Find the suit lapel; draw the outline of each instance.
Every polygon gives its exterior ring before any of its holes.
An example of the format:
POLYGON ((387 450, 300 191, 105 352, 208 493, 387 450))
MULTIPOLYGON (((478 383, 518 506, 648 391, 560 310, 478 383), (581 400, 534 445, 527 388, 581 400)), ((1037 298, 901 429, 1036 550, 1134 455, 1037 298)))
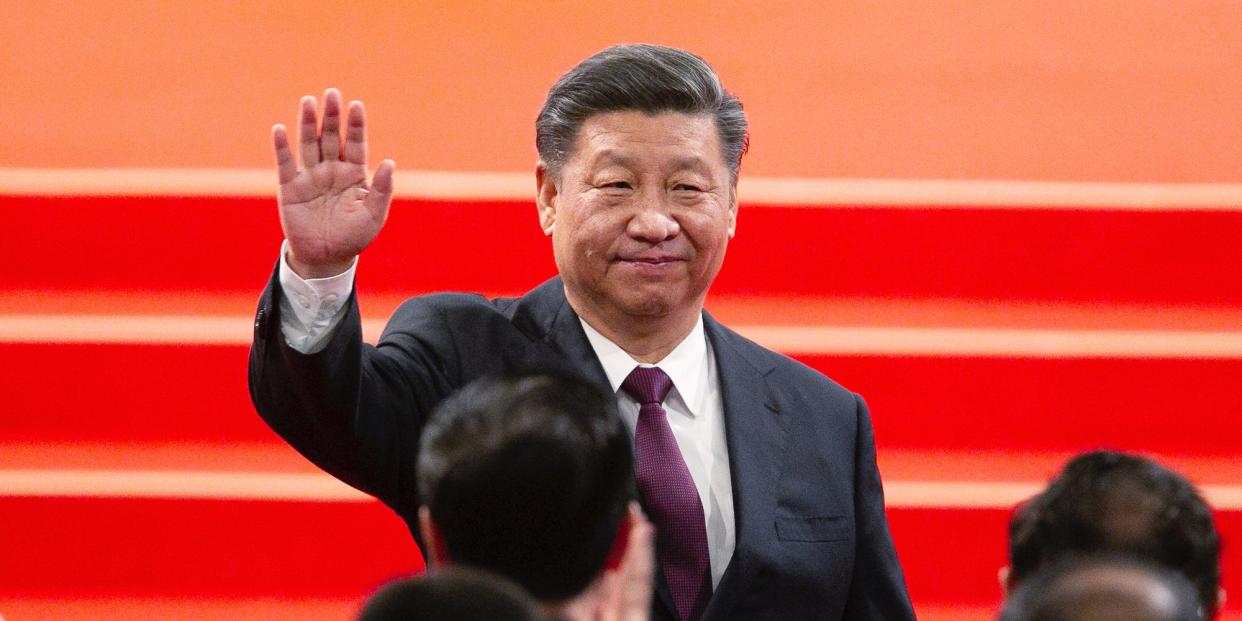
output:
POLYGON ((753 560, 753 551, 776 546, 774 524, 781 460, 787 440, 785 420, 771 394, 765 377, 774 367, 760 348, 725 328, 705 313, 705 327, 714 350, 721 386, 727 444, 729 452, 735 511, 736 545, 732 559, 715 592, 704 617, 708 620, 728 618, 731 610, 745 592, 757 568, 753 560))
POLYGON ((513 324, 528 335, 535 341, 552 348, 556 355, 549 359, 546 353, 536 354, 530 366, 547 366, 552 363, 565 365, 567 371, 575 373, 612 391, 607 376, 582 328, 578 317, 566 300, 561 277, 554 277, 530 292, 518 301, 513 312, 513 324))

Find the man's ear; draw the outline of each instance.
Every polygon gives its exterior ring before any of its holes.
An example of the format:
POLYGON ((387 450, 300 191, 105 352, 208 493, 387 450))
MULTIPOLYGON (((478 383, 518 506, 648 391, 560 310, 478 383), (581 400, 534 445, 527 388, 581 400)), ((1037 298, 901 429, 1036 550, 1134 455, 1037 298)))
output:
POLYGON ((1002 592, 1003 597, 1007 598, 1012 590, 1012 585, 1010 581, 1011 573, 1011 567, 1007 565, 1001 567, 998 571, 998 579, 1002 592))
POLYGON ((732 185, 730 193, 730 200, 728 218, 727 235, 730 240, 735 236, 737 220, 738 210, 737 185, 735 181, 732 185))
POLYGON ((545 162, 541 160, 537 163, 535 172, 537 187, 536 201, 539 214, 540 225, 545 235, 551 236, 554 229, 556 218, 556 199, 558 195, 557 179, 555 174, 550 172, 545 162))
POLYGON ((429 568, 445 567, 451 562, 440 530, 433 520, 428 506, 424 505, 419 507, 418 511, 419 529, 425 544, 426 563, 429 568))

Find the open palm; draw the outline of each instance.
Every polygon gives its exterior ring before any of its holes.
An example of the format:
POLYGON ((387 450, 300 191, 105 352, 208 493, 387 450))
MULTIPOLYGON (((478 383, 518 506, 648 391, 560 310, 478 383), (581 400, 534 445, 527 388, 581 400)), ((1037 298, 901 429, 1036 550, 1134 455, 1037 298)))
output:
POLYGON ((385 160, 376 171, 371 183, 367 184, 365 114, 361 101, 350 102, 343 145, 341 133, 341 95, 333 88, 325 92, 322 126, 317 122, 315 98, 308 96, 301 100, 299 134, 299 152, 302 168, 295 159, 284 126, 279 124, 272 129, 279 179, 279 210, 282 227, 289 244, 289 265, 306 279, 341 274, 376 236, 386 220, 392 197, 393 161, 385 160))

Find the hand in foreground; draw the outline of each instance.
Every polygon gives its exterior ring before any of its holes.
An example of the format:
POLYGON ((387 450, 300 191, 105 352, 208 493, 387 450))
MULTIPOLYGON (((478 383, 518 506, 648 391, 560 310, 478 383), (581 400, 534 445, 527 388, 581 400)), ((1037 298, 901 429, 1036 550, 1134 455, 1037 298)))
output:
POLYGON ((636 503, 632 503, 630 509, 630 528, 626 548, 619 567, 615 570, 606 571, 602 579, 602 602, 595 615, 594 621, 645 621, 649 620, 654 581, 654 527, 645 517, 636 503))
POLYGON ((293 155, 285 127, 277 123, 272 132, 279 180, 278 204, 282 228, 289 245, 288 264, 302 278, 320 278, 340 274, 350 267, 355 257, 374 239, 385 222, 392 199, 394 162, 383 160, 369 185, 366 176, 367 155, 364 108, 360 101, 349 103, 343 148, 341 132, 341 94, 332 88, 325 91, 322 127, 318 124, 314 96, 303 97, 300 104, 299 149, 301 169, 293 155))

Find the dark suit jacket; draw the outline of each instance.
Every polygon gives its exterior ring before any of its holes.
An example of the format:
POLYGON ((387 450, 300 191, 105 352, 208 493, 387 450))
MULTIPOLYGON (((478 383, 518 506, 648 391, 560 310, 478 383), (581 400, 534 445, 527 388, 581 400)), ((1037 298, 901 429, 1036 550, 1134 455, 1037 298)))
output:
MULTIPOLYGON (((862 400, 816 371, 743 338, 705 315, 705 330, 717 357, 735 502, 736 550, 706 612, 705 619, 771 619, 775 620, 842 619, 901 621, 914 619, 886 521, 869 415, 862 400)), ((289 348, 280 332, 278 282, 274 274, 258 306, 249 373, 250 389, 257 411, 278 434, 314 463, 349 484, 378 497, 404 518, 417 539, 416 449, 425 417, 441 399, 478 376, 522 369, 568 367, 608 387, 607 379, 556 277, 521 298, 489 300, 477 295, 439 294, 410 299, 395 312, 376 347, 363 344, 356 299, 324 351, 306 356, 289 348)), ((667 587, 657 584, 652 619, 676 619, 667 587)))

